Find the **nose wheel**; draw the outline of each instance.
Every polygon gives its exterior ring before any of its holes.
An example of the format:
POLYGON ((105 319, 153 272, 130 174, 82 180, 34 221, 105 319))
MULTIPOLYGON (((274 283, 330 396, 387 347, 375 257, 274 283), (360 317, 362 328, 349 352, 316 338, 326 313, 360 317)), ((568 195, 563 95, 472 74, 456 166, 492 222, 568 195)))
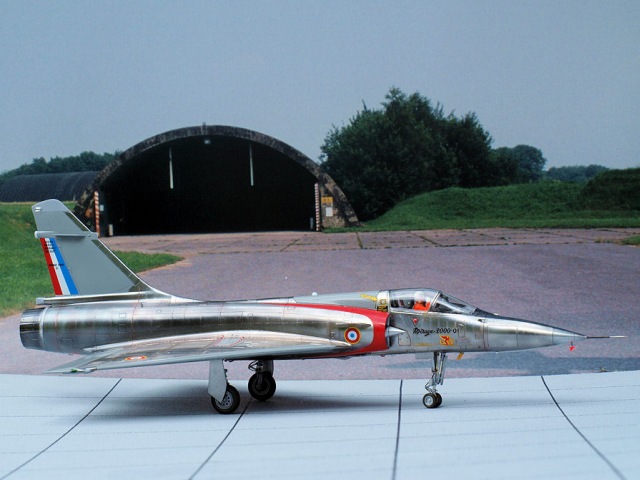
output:
POLYGON ((442 385, 444 380, 446 356, 446 352, 434 352, 433 357, 432 377, 425 386, 427 392, 423 397, 423 404, 425 407, 430 409, 439 407, 442 403, 442 396, 437 391, 437 385, 442 385))
POLYGON ((428 393, 423 396, 423 405, 427 408, 436 408, 440 406, 442 402, 442 397, 440 393, 437 392, 433 393, 428 393))

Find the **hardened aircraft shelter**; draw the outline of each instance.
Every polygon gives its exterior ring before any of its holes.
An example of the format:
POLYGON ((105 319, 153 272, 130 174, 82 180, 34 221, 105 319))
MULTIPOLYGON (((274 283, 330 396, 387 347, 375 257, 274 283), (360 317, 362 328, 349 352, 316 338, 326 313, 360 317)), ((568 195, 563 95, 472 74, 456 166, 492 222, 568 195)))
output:
POLYGON ((318 230, 323 227, 355 226, 358 220, 344 193, 319 165, 296 149, 268 135, 239 127, 202 125, 174 130, 151 137, 128 149, 97 175, 80 199, 74 213, 87 224, 95 227, 96 217, 104 235, 137 235, 141 234, 297 230, 318 230))

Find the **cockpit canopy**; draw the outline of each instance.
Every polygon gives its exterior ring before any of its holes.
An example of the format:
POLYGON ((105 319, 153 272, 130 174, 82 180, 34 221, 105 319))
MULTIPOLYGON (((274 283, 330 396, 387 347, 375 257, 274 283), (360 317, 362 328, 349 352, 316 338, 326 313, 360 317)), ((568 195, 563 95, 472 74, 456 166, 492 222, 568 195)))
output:
POLYGON ((479 309, 463 301, 439 291, 428 289, 403 289, 399 290, 389 290, 389 304, 391 310, 401 309, 428 312, 463 314, 471 315, 479 309))

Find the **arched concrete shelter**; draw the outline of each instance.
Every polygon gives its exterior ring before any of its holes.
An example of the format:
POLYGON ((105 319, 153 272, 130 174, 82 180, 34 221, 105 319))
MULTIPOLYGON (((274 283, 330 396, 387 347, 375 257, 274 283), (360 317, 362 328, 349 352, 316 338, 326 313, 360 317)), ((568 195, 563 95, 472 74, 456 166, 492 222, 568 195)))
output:
POLYGON ((99 193, 101 233, 117 235, 238 231, 307 230, 322 227, 350 226, 358 223, 357 217, 343 192, 318 164, 294 148, 272 137, 251 130, 235 127, 202 125, 169 131, 147 139, 128 149, 96 176, 92 184, 83 194, 78 202, 75 212, 86 224, 95 225, 95 192, 99 193))
POLYGON ((56 173, 21 175, 11 178, 0 186, 0 202, 37 202, 52 198, 64 201, 77 201, 85 190, 86 186, 90 184, 99 172, 95 171, 56 173))

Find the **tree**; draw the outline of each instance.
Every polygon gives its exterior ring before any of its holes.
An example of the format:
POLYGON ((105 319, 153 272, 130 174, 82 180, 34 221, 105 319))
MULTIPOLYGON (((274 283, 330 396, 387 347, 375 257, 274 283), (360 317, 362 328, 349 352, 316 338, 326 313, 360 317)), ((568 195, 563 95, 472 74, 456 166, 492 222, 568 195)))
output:
POLYGON ((517 183, 530 183, 538 181, 542 178, 544 167, 546 163, 546 160, 540 150, 534 147, 526 145, 518 145, 512 149, 518 165, 518 174, 517 183))
POLYGON ((338 183, 345 192, 362 221, 374 218, 391 208, 401 200, 423 192, 460 184, 466 186, 489 185, 494 173, 487 173, 493 166, 490 147, 491 137, 481 126, 475 114, 468 114, 460 119, 453 115, 445 116, 440 105, 433 106, 430 100, 417 93, 408 96, 396 88, 392 88, 385 97, 382 110, 370 110, 365 108, 351 119, 348 125, 339 128, 334 126, 327 136, 321 148, 324 168, 338 183))
POLYGON ((494 185, 508 185, 517 182, 519 169, 518 161, 512 153, 512 149, 507 147, 499 147, 501 148, 493 149, 491 154, 495 172, 494 185))
POLYGON ((534 147, 526 145, 518 145, 512 148, 503 147, 493 150, 492 155, 497 174, 495 185, 505 185, 513 183, 531 183, 539 181, 543 175, 543 171, 546 161, 541 151, 534 147))
POLYGON ((600 173, 607 171, 609 168, 599 165, 595 165, 594 164, 587 166, 575 166, 551 167, 544 175, 545 179, 567 182, 582 183, 586 182, 600 173))
POLYGON ((443 133, 447 147, 455 158, 455 163, 458 174, 457 186, 468 188, 494 185, 497 174, 491 155, 491 137, 480 124, 475 113, 469 113, 459 119, 452 115, 448 117, 443 133))
POLYGON ((376 160, 380 155, 382 141, 376 134, 384 129, 384 118, 381 113, 365 109, 350 120, 352 125, 348 129, 334 127, 328 134, 322 147, 323 154, 329 159, 325 162, 325 168, 332 177, 338 181, 341 187, 347 194, 353 206, 362 218, 369 218, 377 212, 386 209, 390 198, 377 194, 387 189, 386 183, 388 172, 385 164, 381 165, 376 160))
POLYGON ((431 107, 430 102, 416 94, 408 97, 397 89, 390 89, 382 110, 371 110, 366 107, 351 119, 349 125, 339 128, 334 126, 327 136, 321 149, 324 168, 338 183, 345 192, 360 218, 364 220, 374 218, 395 205, 398 201, 423 191, 426 186, 441 184, 444 177, 452 176, 447 167, 449 162, 442 162, 435 153, 438 149, 439 139, 429 127, 443 121, 441 113, 431 107))

